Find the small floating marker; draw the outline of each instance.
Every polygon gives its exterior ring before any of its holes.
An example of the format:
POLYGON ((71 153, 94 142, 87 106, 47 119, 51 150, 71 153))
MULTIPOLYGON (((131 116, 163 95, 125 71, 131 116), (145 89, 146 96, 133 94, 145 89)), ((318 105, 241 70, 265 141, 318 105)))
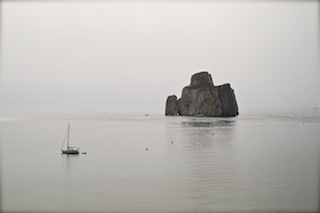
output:
POLYGON ((175 141, 171 141, 172 145, 174 142, 175 141))
POLYGON ((144 149, 147 151, 148 151, 148 148, 144 149))
POLYGON ((87 152, 82 152, 82 154, 87 154, 87 152))

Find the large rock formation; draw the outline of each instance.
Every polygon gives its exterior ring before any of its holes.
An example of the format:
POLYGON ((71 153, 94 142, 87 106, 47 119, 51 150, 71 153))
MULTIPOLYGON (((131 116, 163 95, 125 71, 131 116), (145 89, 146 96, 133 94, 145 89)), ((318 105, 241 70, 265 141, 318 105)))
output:
POLYGON ((230 84, 226 84, 219 86, 214 86, 211 76, 208 72, 202 72, 194 74, 191 78, 191 82, 190 85, 183 88, 182 95, 178 101, 176 96, 172 95, 167 98, 165 114, 168 115, 176 115, 197 116, 220 117, 229 117, 238 115, 238 108, 234 92, 231 88, 230 84))

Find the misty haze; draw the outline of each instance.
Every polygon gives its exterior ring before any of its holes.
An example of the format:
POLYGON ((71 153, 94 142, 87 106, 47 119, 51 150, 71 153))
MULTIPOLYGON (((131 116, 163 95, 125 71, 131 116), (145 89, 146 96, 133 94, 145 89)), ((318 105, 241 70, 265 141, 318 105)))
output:
POLYGON ((319 212, 319 143, 320 139, 319 90, 319 1, 168 1, 146 0, 121 1, 101 0, 96 1, 4 0, 1 4, 1 20, 0 123, 1 169, 0 212, 7 212, 319 212))

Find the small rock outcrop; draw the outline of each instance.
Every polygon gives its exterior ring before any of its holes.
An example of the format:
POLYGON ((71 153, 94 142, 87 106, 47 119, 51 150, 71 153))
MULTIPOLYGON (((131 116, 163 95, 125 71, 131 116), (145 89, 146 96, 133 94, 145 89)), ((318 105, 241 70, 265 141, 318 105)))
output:
POLYGON ((168 97, 166 103, 166 108, 165 115, 176 115, 178 111, 177 102, 177 96, 173 95, 172 95, 168 97))
POLYGON ((174 115, 196 116, 219 117, 232 117, 238 115, 238 108, 234 92, 229 83, 219 86, 215 86, 212 80, 211 75, 207 72, 201 72, 195 74, 191 77, 191 81, 190 85, 183 88, 181 99, 177 100, 177 96, 172 95, 167 98, 166 104, 165 115, 169 115, 176 116, 174 115))

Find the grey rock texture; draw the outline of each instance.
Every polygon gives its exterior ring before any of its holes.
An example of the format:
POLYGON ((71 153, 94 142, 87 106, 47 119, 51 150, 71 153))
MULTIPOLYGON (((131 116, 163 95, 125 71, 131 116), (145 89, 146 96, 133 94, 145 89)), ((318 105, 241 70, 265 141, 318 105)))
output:
POLYGON ((178 110, 177 103, 177 96, 173 95, 172 95, 168 97, 166 103, 166 108, 165 115, 177 115, 178 110))
POLYGON ((218 86, 219 100, 222 106, 222 111, 220 116, 225 117, 230 117, 238 115, 238 108, 235 95, 233 90, 230 85, 231 84, 223 84, 225 85, 218 86))
POLYGON ((226 84, 219 86, 214 86, 211 76, 208 72, 202 72, 194 74, 191 78, 191 82, 190 85, 183 88, 182 95, 178 101, 175 95, 170 96, 167 98, 165 115, 175 115, 196 116, 219 117, 230 117, 238 115, 238 108, 234 92, 230 86, 230 84, 226 84))

